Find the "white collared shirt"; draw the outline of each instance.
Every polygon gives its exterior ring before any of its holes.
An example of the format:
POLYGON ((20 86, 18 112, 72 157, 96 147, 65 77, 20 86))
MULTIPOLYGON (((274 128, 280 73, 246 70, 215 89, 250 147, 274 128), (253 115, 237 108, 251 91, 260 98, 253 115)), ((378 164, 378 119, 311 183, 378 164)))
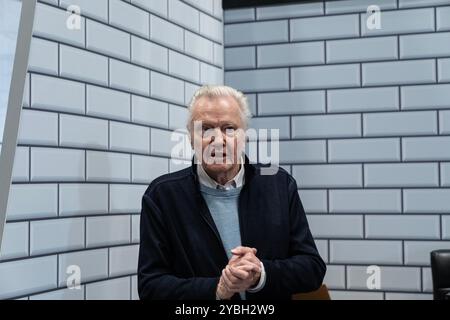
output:
MULTIPOLYGON (((197 164, 197 172, 200 183, 210 188, 227 190, 235 188, 239 188, 245 184, 245 178, 244 159, 245 158, 241 157, 241 163, 239 171, 234 178, 230 180, 223 185, 220 184, 209 176, 206 172, 201 164, 197 164)), ((261 261, 261 272, 260 279, 257 285, 254 288, 246 290, 251 293, 260 291, 264 287, 266 279, 266 275, 263 263, 261 261)))
POLYGON ((215 189, 219 189, 228 190, 234 188, 240 188, 244 183, 244 159, 245 158, 241 157, 241 163, 239 171, 234 178, 230 180, 223 185, 220 184, 209 176, 206 172, 201 164, 197 164, 197 172, 200 183, 208 187, 215 189))

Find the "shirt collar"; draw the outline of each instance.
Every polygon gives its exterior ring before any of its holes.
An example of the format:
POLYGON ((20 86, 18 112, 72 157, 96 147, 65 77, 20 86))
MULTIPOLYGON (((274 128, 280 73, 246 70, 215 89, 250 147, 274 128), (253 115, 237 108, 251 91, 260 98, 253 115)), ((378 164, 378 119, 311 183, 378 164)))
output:
POLYGON ((242 187, 245 181, 244 176, 245 178, 244 172, 245 174, 244 163, 244 159, 245 158, 241 157, 241 162, 239 171, 234 178, 230 180, 223 185, 218 183, 208 175, 201 164, 197 164, 197 172, 199 180, 201 184, 211 188, 217 189, 230 190, 228 189, 238 188, 242 187))

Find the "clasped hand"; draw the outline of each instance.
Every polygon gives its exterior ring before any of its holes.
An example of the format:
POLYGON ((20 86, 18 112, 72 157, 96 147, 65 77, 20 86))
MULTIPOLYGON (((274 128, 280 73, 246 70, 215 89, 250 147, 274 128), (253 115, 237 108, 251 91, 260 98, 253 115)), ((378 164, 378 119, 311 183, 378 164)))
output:
POLYGON ((258 283, 261 276, 261 262, 256 256, 257 249, 253 248, 240 246, 232 250, 231 249, 232 256, 227 266, 222 271, 217 290, 217 297, 221 299, 229 299, 236 293, 245 291, 253 287, 258 283))

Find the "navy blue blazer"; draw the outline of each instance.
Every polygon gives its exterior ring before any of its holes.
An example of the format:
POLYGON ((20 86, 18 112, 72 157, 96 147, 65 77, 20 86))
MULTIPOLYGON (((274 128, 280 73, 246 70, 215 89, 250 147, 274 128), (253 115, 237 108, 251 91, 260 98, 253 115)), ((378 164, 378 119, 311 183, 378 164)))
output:
MULTIPOLYGON (((196 171, 196 166, 193 162, 191 167, 159 177, 150 184, 142 198, 142 208, 140 224, 140 242, 138 268, 138 291, 141 299, 216 299, 215 293, 222 270, 229 262, 217 229, 206 204, 199 190, 199 183, 196 171)), ((316 248, 297 189, 297 184, 293 177, 281 168, 273 175, 261 175, 262 166, 250 164, 246 157, 245 170, 245 183, 240 193, 238 206, 240 229, 242 245, 256 248, 258 258, 263 262, 266 273, 266 284, 260 292, 246 294, 248 300, 263 299, 290 299, 292 294, 311 291, 319 288, 325 275, 326 267, 316 248)), ((235 294, 232 299, 240 299, 239 294, 235 294)))

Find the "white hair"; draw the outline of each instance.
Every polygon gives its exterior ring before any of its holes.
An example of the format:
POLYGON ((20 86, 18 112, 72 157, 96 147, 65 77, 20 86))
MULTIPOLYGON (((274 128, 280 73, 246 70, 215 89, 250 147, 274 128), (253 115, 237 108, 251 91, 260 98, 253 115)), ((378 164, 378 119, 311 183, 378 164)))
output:
POLYGON ((191 131, 192 127, 193 114, 194 108, 198 100, 202 97, 214 98, 221 97, 233 97, 238 103, 240 111, 242 121, 244 124, 244 129, 246 129, 248 125, 249 119, 251 118, 251 114, 246 96, 242 92, 235 89, 231 87, 223 85, 204 85, 198 89, 194 94, 189 104, 188 109, 189 113, 187 123, 187 127, 188 131, 191 131))

